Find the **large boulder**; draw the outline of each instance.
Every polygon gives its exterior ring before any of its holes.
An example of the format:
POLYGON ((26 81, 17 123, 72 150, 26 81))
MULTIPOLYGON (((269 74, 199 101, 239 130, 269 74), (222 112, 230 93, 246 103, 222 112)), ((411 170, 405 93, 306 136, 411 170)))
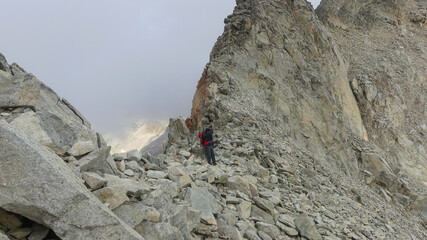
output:
POLYGON ((90 124, 80 112, 76 109, 66 100, 61 98, 51 89, 31 74, 28 73, 16 64, 8 65, 6 60, 1 54, 0 59, 0 108, 10 111, 7 121, 13 125, 16 129, 23 131, 43 145, 52 149, 59 155, 68 154, 74 156, 81 156, 91 152, 99 148, 101 140, 96 132, 92 130, 90 124))
POLYGON ((135 227, 136 231, 146 238, 146 239, 155 240, 184 240, 184 239, 181 233, 178 228, 175 227, 168 223, 155 223, 147 221, 145 221, 135 227))
POLYGON ((178 228, 182 234, 185 240, 186 239, 193 239, 190 235, 193 230, 199 225, 201 212, 197 210, 191 208, 191 207, 183 205, 177 205, 168 212, 169 217, 169 223, 173 226, 178 228))
MULTIPOLYGON (((115 172, 112 168, 111 164, 109 164, 106 160, 109 156, 111 147, 104 147, 95 150, 85 156, 79 160, 78 164, 79 164, 81 171, 96 171, 98 170, 104 173, 108 173, 111 174, 115 172)), ((115 166, 115 164, 112 165, 115 166)))
POLYGON ((29 108, 36 112, 39 111, 48 111, 69 123, 73 122, 80 123, 90 128, 90 124, 69 102, 64 99, 62 99, 51 89, 39 80, 34 77, 33 75, 26 73, 22 70, 23 74, 17 74, 13 75, 4 71, 0 75, 0 84, 2 87, 0 90, 0 107, 14 108, 23 107, 29 108))
POLYGON ((102 205, 96 197, 92 195, 61 159, 24 133, 18 131, 4 121, 0 121, 0 186, 0 207, 8 211, 21 215, 38 223, 49 227, 62 239, 144 239, 112 213, 106 206, 102 205))
POLYGON ((141 181, 137 181, 130 179, 128 179, 120 178, 114 175, 105 174, 104 176, 107 183, 106 182, 106 187, 113 188, 119 188, 125 190, 127 195, 138 196, 138 195, 142 195, 148 193, 150 188, 149 187, 145 182, 141 181))
POLYGON ((125 202, 129 200, 129 199, 126 194, 126 189, 114 187, 105 187, 94 192, 93 194, 103 203, 107 204, 110 209, 112 210, 116 208, 125 202))
POLYGON ((36 112, 29 111, 14 119, 11 123, 14 127, 26 133, 45 146, 50 148, 59 154, 69 153, 71 155, 76 156, 80 156, 95 150, 98 146, 97 133, 80 123, 74 122, 68 122, 59 116, 47 111, 42 111, 36 112))
POLYGON ((183 118, 178 118, 176 119, 170 119, 170 122, 168 128, 169 129, 168 136, 169 142, 172 143, 180 145, 184 145, 188 144, 188 139, 189 139, 191 135, 187 126, 183 118))
POLYGON ((154 208, 146 206, 140 202, 128 202, 114 209, 113 212, 126 223, 131 227, 134 228, 138 225, 143 221, 158 222, 160 221, 160 213, 154 208))
POLYGON ((303 213, 304 214, 301 214, 295 218, 295 224, 299 231, 301 235, 302 236, 310 240, 321 240, 322 238, 315 227, 314 222, 307 214, 303 213))
POLYGON ((212 195, 206 188, 194 189, 191 188, 187 190, 186 200, 190 203, 191 207, 201 212, 201 219, 207 223, 211 225, 217 225, 217 222, 213 213, 215 210, 217 203, 212 195))
POLYGON ((161 209, 166 210, 170 209, 173 205, 173 199, 177 196, 178 196, 180 190, 178 187, 177 183, 173 182, 172 183, 168 182, 166 182, 155 190, 149 193, 147 197, 142 201, 146 205, 151 206, 157 209, 161 209))

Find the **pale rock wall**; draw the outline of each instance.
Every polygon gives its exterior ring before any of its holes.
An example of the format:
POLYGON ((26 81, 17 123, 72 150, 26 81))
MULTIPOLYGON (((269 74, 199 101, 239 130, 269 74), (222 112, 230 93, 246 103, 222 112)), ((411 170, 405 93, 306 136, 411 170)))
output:
MULTIPOLYGON (((220 123, 228 121, 230 113, 233 118, 248 118, 250 122, 257 122, 265 126, 272 127, 272 131, 283 137, 290 137, 303 144, 322 158, 327 158, 329 149, 324 147, 335 145, 344 150, 335 150, 348 156, 353 154, 346 151, 342 139, 354 137, 367 140, 358 105, 350 86, 347 72, 348 66, 341 55, 336 44, 329 33, 317 18, 310 4, 305 1, 248 1, 239 1, 233 14, 227 17, 224 33, 219 39, 212 50, 210 63, 208 63, 198 86, 193 102, 191 127, 198 130, 209 125, 209 120, 220 123)), ((348 162, 346 168, 351 172, 357 172, 356 164, 348 162)))
POLYGON ((362 114, 363 121, 370 139, 383 151, 378 150, 384 157, 395 173, 405 169, 407 174, 426 179, 427 173, 427 159, 425 135, 426 129, 427 56, 426 5, 425 1, 394 0, 390 1, 363 1, 363 4, 358 1, 324 0, 316 10, 318 16, 329 30, 343 53, 348 66, 348 78, 351 82, 352 88, 362 114))

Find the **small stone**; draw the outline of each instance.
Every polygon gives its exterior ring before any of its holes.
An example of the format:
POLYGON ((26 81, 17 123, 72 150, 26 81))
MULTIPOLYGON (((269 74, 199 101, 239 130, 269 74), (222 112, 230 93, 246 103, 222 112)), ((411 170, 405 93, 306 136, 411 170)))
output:
POLYGON ((233 165, 234 163, 234 162, 227 158, 223 158, 222 160, 221 158, 221 162, 227 165, 233 165))
POLYGON ((105 183, 105 179, 98 175, 98 174, 91 172, 86 172, 82 173, 82 176, 89 188, 93 190, 96 190, 102 187, 105 183))
POLYGON ((155 223, 147 221, 143 221, 143 222, 136 226, 135 229, 138 233, 146 239, 149 240, 184 240, 184 239, 181 233, 178 228, 175 227, 168 223, 155 223))
POLYGON ((1 208, 0 209, 0 225, 4 225, 5 226, 9 229, 11 229, 13 230, 21 227, 22 225, 21 217, 20 217, 1 208))
POLYGON ((274 240, 264 232, 263 231, 259 231, 258 234, 262 240, 274 240))
POLYGON ((122 188, 116 187, 106 187, 93 192, 93 194, 103 203, 107 203, 111 211, 130 199, 126 196, 127 190, 122 188))
POLYGON ((292 216, 288 215, 281 214, 279 217, 279 221, 288 226, 294 228, 296 228, 294 221, 294 218, 292 216))
POLYGON ((178 183, 178 187, 181 188, 187 187, 192 185, 193 183, 193 181, 189 175, 179 167, 172 167, 168 168, 168 178, 177 183, 178 183))
POLYGON ((276 225, 284 232, 288 235, 291 236, 296 236, 298 235, 298 231, 296 229, 286 226, 285 225, 280 223, 280 222, 276 223, 276 225))
POLYGON ((270 183, 275 184, 279 183, 278 182, 278 177, 274 175, 273 174, 270 178, 270 183))
POLYGON ((252 205, 251 210, 251 217, 253 217, 262 221, 272 224, 276 223, 275 222, 272 215, 269 213, 265 211, 254 205, 252 205))
POLYGON ((260 167, 262 168, 257 171, 257 177, 263 181, 264 182, 269 182, 270 178, 270 174, 268 170, 264 168, 260 167))
POLYGON ((335 214, 332 212, 323 207, 322 206, 321 211, 326 217, 327 217, 333 220, 334 218, 335 220, 335 214))
POLYGON ((179 153, 180 155, 185 157, 188 158, 191 156, 191 153, 185 150, 180 150, 179 153))
POLYGON ((232 224, 227 224, 227 222, 222 219, 218 219, 218 233, 222 236, 226 237, 233 240, 243 240, 243 239, 240 233, 237 228, 231 225, 232 224))
POLYGON ((263 240, 254 232, 250 231, 246 231, 244 234, 244 238, 251 240, 263 240))
POLYGON ((134 161, 130 161, 126 163, 126 167, 136 172, 143 172, 143 169, 138 165, 137 161, 133 160, 134 161))
POLYGON ((278 239, 276 238, 280 235, 280 231, 278 227, 272 224, 270 224, 262 222, 257 222, 256 224, 256 228, 260 231, 264 232, 265 233, 270 237, 274 239, 278 239))
POLYGON ((137 161, 141 160, 142 157, 138 150, 132 150, 128 152, 127 151, 127 155, 126 160, 131 161, 137 161))
POLYGON ((106 181, 107 181, 106 186, 107 187, 115 187, 120 188, 126 190, 127 194, 135 196, 148 193, 150 189, 150 188, 145 182, 141 181, 136 181, 132 179, 120 178, 114 175, 105 174, 104 176, 106 181))
POLYGON ((239 215, 239 218, 244 220, 250 217, 251 216, 251 212, 252 204, 253 203, 245 201, 241 200, 243 201, 237 206, 237 210, 239 215))
POLYGON ((383 195, 387 202, 391 202, 392 200, 390 196, 386 193, 387 192, 382 189, 380 189, 383 195))
POLYGON ((269 201, 259 197, 254 197, 256 198, 253 198, 257 206, 264 210, 269 211, 267 212, 273 213, 274 208, 274 204, 269 201))
POLYGON ((18 228, 20 229, 13 230, 8 232, 8 235, 10 235, 16 238, 17 239, 22 239, 29 235, 31 233, 31 229, 29 228, 18 228))
POLYGON ((140 202, 136 203, 126 203, 114 209, 113 212, 127 224, 133 228, 145 220, 152 222, 160 222, 160 213, 154 208, 146 206, 140 202))
POLYGON ((168 174, 164 172, 160 171, 154 171, 151 170, 147 171, 147 177, 155 179, 161 179, 165 178, 168 174))
POLYGON ((127 153, 117 153, 112 155, 114 156, 113 157, 115 161, 121 161, 127 158, 127 153))
POLYGON ((122 172, 124 172, 126 169, 126 165, 124 160, 123 160, 118 163, 117 164, 118 169, 122 172))
POLYGON ((73 156, 81 156, 87 153, 91 152, 96 149, 96 145, 94 141, 78 141, 78 142, 74 144, 72 148, 68 151, 69 154, 73 156))
POLYGON ((239 176, 235 176, 228 178, 227 186, 231 189, 234 190, 238 190, 250 196, 252 195, 251 190, 247 181, 243 177, 239 176))
POLYGON ((28 236, 28 240, 41 240, 45 239, 49 232, 49 229, 44 226, 37 223, 34 223, 31 228, 31 233, 29 237, 28 236))
POLYGON ((257 185, 254 183, 248 183, 249 185, 249 189, 250 191, 252 196, 258 196, 258 192, 257 185))
POLYGON ((213 232, 217 231, 217 226, 215 225, 208 225, 201 223, 199 223, 195 231, 200 234, 202 235, 211 236, 213 235, 213 232))
POLYGON ((134 172, 132 170, 128 169, 124 171, 124 174, 130 177, 134 176, 134 172))
POLYGON ((226 203, 227 204, 239 204, 241 201, 241 199, 229 196, 227 196, 226 203))

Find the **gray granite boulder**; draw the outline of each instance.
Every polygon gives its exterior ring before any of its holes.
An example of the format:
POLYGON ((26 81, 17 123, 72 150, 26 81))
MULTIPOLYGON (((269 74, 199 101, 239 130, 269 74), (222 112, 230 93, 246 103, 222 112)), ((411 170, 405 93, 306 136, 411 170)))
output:
POLYGON ((24 133, 18 131, 4 121, 0 121, 0 186, 0 207, 8 211, 21 215, 38 223, 50 227, 61 239, 144 239, 111 212, 92 195, 61 159, 24 133))
POLYGON ((321 240, 322 238, 315 227, 313 219, 308 216, 308 215, 304 213, 302 214, 301 214, 295 218, 295 224, 299 231, 301 235, 305 237, 310 240, 321 240))
POLYGON ((181 233, 178 228, 175 227, 168 223, 155 223, 147 221, 143 221, 142 223, 135 227, 136 231, 146 238, 146 239, 153 240, 184 240, 184 239, 181 233))
POLYGON ((194 189, 190 188, 187 192, 186 199, 190 204, 192 208, 193 208, 200 211, 201 213, 201 219, 207 223, 211 225, 217 225, 217 222, 213 214, 213 209, 215 204, 217 204, 215 199, 212 195, 206 188, 194 189))
POLYGON ((42 111, 34 112, 30 111, 23 114, 14 119, 11 123, 15 128, 24 132, 38 141, 43 145, 50 148, 59 154, 69 153, 71 155, 76 156, 80 156, 93 151, 98 148, 97 135, 94 131, 80 123, 68 121, 60 116, 47 111, 42 111))

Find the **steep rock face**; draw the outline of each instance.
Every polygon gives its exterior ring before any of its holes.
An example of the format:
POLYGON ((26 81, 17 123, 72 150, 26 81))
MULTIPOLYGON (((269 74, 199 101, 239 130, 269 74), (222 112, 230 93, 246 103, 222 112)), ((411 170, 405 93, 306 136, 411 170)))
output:
MULTIPOLYGON (((329 152, 350 157, 353 153, 346 150, 344 140, 350 138, 367 139, 357 103, 350 87, 347 71, 348 67, 332 38, 314 14, 312 6, 305 1, 238 1, 233 14, 226 19, 225 31, 213 48, 210 62, 207 66, 199 83, 193 102, 191 126, 195 129, 209 125, 209 121, 218 122, 220 127, 235 117, 249 126, 255 125, 281 138, 288 136, 304 145, 321 158, 326 158, 329 152), (324 146, 333 146, 330 150, 324 146)), ((348 162, 342 162, 347 172, 357 172, 357 164, 348 162)))
POLYGON ((427 74, 427 33, 425 26, 427 8, 425 1, 409 1, 405 0, 379 1, 374 0, 362 1, 324 0, 316 10, 317 14, 331 32, 341 52, 345 53, 345 60, 348 64, 348 76, 362 114, 362 118, 370 139, 378 146, 393 172, 398 172, 403 169, 409 174, 425 180, 427 173, 427 160, 425 135, 426 131, 426 102, 425 97, 427 90, 426 80, 427 74))
MULTIPOLYGON (((402 214, 398 223, 417 232, 426 224, 422 213, 423 197, 426 193, 426 160, 425 148, 426 122, 425 86, 426 66, 425 1, 345 1, 336 0, 324 1, 316 11, 304 0, 264 1, 239 0, 232 15, 227 17, 224 33, 218 40, 211 53, 210 59, 197 86, 190 119, 185 122, 191 131, 198 132, 203 128, 210 127, 214 128, 218 156, 227 164, 245 162, 240 157, 266 168, 262 173, 248 167, 249 174, 259 174, 258 179, 268 179, 270 175, 289 173, 307 177, 301 184, 312 194, 311 181, 327 175, 334 184, 349 190, 348 195, 363 206, 364 211, 373 212, 376 206, 385 210, 380 214, 372 213, 375 217, 387 219, 402 214), (406 215, 411 208, 417 209, 414 218, 406 215), (384 198, 386 202, 375 202, 380 198, 384 198), (311 163, 304 162, 306 156, 311 163)), ((178 142, 169 141, 173 148, 179 150, 178 142)), ((262 212, 256 209, 251 212, 257 216, 264 216, 262 212)), ((189 149, 196 154, 198 149, 194 143, 189 149)), ((288 177, 287 181, 298 184, 288 177)), ((263 218, 267 223, 273 219, 263 218)), ((402 237, 408 234, 401 231, 402 237)))

